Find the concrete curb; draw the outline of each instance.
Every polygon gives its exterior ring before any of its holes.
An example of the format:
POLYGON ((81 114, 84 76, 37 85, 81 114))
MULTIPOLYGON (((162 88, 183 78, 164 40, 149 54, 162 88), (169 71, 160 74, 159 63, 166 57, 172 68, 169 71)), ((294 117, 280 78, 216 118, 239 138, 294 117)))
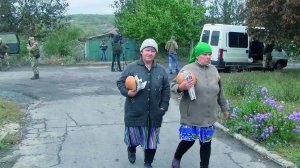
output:
POLYGON ((229 129, 220 124, 221 123, 216 122, 214 125, 218 128, 222 130, 232 136, 236 139, 240 141, 244 144, 260 154, 264 156, 275 162, 283 167, 288 168, 297 168, 297 166, 293 163, 284 159, 276 153, 271 151, 269 151, 265 148, 261 146, 252 140, 249 139, 241 135, 242 134, 232 133, 229 130, 229 129))

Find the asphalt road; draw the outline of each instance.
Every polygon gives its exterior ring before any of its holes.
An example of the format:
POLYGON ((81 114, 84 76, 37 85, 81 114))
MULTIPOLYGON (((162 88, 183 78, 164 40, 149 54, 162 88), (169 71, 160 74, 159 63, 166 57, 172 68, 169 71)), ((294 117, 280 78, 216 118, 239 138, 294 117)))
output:
MULTIPOLYGON (((126 147, 123 141, 123 132, 124 128, 123 115, 123 110, 124 98, 119 93, 115 83, 121 72, 110 72, 110 66, 81 66, 75 67, 53 66, 44 66, 40 68, 40 80, 29 80, 32 75, 30 67, 14 68, 8 72, 0 72, 0 97, 15 100, 23 104, 28 114, 28 121, 24 133, 24 138, 20 144, 16 145, 12 151, 3 156, 0 160, 0 166, 7 168, 117 168, 141 168, 143 164, 143 151, 139 147, 137 151, 137 161, 133 165, 128 162, 127 157, 126 147)), ((210 163, 210 168, 276 168, 280 166, 255 152, 221 131, 217 130, 212 142, 212 153, 210 163)), ((173 94, 170 104, 169 110, 165 115, 160 135, 160 142, 153 166, 157 168, 169 168, 177 145, 179 141, 178 136, 179 119, 178 102, 177 96, 173 94)), ((199 146, 196 142, 183 158, 182 163, 182 168, 195 168, 199 167, 199 146)))

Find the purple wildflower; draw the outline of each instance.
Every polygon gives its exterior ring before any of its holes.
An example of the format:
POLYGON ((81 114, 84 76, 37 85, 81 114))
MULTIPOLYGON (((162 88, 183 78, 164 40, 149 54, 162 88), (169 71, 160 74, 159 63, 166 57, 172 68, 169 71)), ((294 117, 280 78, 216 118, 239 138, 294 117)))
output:
POLYGON ((272 116, 270 113, 262 114, 258 113, 260 114, 258 114, 253 118, 259 122, 262 122, 262 120, 268 118, 272 116))
POLYGON ((262 132, 261 137, 264 141, 265 137, 264 132, 263 134, 262 132))
POLYGON ((264 86, 261 90, 262 95, 263 94, 267 94, 268 93, 268 89, 265 87, 264 86))
POLYGON ((226 100, 226 102, 229 109, 231 107, 231 103, 229 99, 226 100))
POLYGON ((276 102, 274 101, 276 100, 271 97, 268 98, 267 99, 266 97, 265 102, 269 104, 270 106, 275 107, 276 103, 275 105, 276 102))
POLYGON ((274 127, 272 126, 269 127, 269 132, 272 133, 273 133, 274 129, 274 127))
POLYGON ((236 108, 233 108, 231 116, 231 119, 236 119, 237 118, 236 114, 238 111, 238 107, 234 107, 236 108))
POLYGON ((281 111, 284 107, 283 105, 278 105, 277 108, 277 110, 281 111))
POLYGON ((284 117, 290 120, 293 120, 297 122, 300 122, 300 112, 293 112, 291 115, 284 117))
POLYGON ((294 130, 292 130, 296 133, 300 133, 300 126, 296 126, 294 130))
POLYGON ((237 131, 238 130, 242 129, 242 126, 236 126, 237 131))

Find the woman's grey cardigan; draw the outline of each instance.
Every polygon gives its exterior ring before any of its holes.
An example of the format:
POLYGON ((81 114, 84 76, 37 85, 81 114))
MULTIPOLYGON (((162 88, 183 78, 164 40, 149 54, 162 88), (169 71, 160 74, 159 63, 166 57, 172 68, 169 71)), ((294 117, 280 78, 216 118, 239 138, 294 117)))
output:
MULTIPOLYGON (((224 96, 219 74, 217 69, 213 65, 203 66, 196 62, 194 62, 183 67, 181 70, 188 70, 192 71, 195 75, 197 80, 195 86, 196 100, 191 101, 189 96, 188 91, 184 91, 179 105, 181 118, 180 119, 181 124, 191 125, 196 126, 205 127, 213 125, 217 120, 217 114, 219 111, 224 112, 228 110, 228 107, 224 96)), ((178 91, 178 85, 175 78, 171 83, 171 90, 177 93, 178 91)))

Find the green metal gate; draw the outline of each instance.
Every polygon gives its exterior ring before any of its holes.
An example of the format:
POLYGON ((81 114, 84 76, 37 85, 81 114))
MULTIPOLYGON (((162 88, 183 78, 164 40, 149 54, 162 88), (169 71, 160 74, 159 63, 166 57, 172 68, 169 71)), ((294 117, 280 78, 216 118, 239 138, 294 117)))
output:
MULTIPOLYGON (((86 56, 86 60, 95 61, 100 61, 101 56, 101 52, 102 52, 99 46, 101 45, 102 39, 96 38, 91 38, 93 39, 89 39, 86 41, 85 52, 86 56)), ((136 44, 135 40, 126 38, 123 39, 123 43, 122 45, 123 51, 121 55, 121 59, 123 58, 127 61, 131 61, 136 59, 136 44)), ((112 37, 105 41, 108 47, 108 48, 106 52, 108 61, 112 61, 112 37)))

